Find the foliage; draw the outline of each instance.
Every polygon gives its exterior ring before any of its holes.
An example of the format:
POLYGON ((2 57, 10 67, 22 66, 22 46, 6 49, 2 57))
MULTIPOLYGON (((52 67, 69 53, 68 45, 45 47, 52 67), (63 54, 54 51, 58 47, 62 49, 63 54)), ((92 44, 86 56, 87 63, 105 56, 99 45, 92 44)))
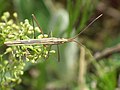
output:
POLYGON ((69 17, 70 23, 68 29, 68 36, 70 36, 70 34, 72 31, 72 30, 74 26, 77 30, 77 32, 78 32, 84 28, 82 27, 85 27, 86 22, 88 19, 89 16, 90 18, 91 12, 95 6, 95 3, 94 5, 95 1, 94 2, 93 4, 91 0, 86 1, 82 0, 78 0, 74 2, 75 1, 69 0, 67 0, 68 4, 67 6, 69 6, 67 8, 69 13, 69 17), (81 9, 85 8, 84 9, 84 10, 81 9))
MULTIPOLYGON (((2 49, 3 48, 6 50, 3 52, 1 52, 0 57, 0 87, 4 90, 6 87, 7 86, 8 88, 14 86, 14 84, 17 84, 21 82, 20 76, 23 75, 25 66, 30 63, 38 63, 41 58, 47 58, 48 54, 48 52, 54 52, 52 51, 48 51, 46 46, 40 45, 36 45, 32 46, 28 45, 16 46, 9 46, 9 47, 4 45, 4 41, 5 42, 16 40, 22 40, 24 39, 29 40, 29 39, 34 37, 34 34, 36 32, 39 32, 39 28, 37 27, 35 27, 35 32, 34 32, 34 29, 32 25, 30 25, 29 20, 26 19, 24 22, 18 22, 17 15, 17 13, 13 13, 14 19, 16 20, 16 24, 13 19, 10 19, 10 15, 9 12, 5 12, 1 18, 2 22, 0 22, 0 29, 1 41, 0 45, 2 49)), ((41 34, 36 37, 38 38, 42 38, 42 34, 41 34)), ((43 35, 46 36, 47 38, 47 35, 43 35)))
MULTIPOLYGON (((12 25, 5 24, 5 21, 2 21, 0 26, 4 27, 4 30, 0 28, 1 32, 0 33, 0 47, 1 63, 4 68, 1 68, 2 72, 1 74, 4 78, 2 81, 4 85, 4 90, 8 87, 12 87, 12 85, 15 85, 14 89, 17 90, 57 90, 55 89, 64 90, 114 90, 119 89, 119 82, 120 60, 120 56, 118 52, 113 53, 99 60, 94 60, 94 55, 99 51, 101 51, 109 47, 114 47, 114 45, 118 44, 120 40, 119 29, 120 28, 119 23, 119 9, 120 7, 119 0, 115 0, 113 3, 113 0, 106 1, 92 0, 9 0, 7 1, 1 0, 0 7, 2 13, 6 10, 12 12, 16 10, 19 14, 19 20, 24 20, 25 21, 21 23, 18 22, 18 17, 10 16, 13 18, 12 25), (61 61, 59 64, 57 61, 57 56, 53 56, 48 58, 45 62, 38 63, 30 67, 31 63, 41 62, 41 57, 45 58, 48 51, 47 47, 41 46, 43 45, 37 46, 13 46, 9 47, 3 46, 4 42, 9 41, 34 38, 34 31, 32 25, 28 24, 30 23, 32 13, 34 13, 40 25, 44 32, 52 32, 55 37, 72 37, 76 33, 80 32, 88 23, 98 16, 99 13, 103 13, 103 17, 101 18, 92 25, 87 32, 82 33, 82 35, 77 39, 82 41, 82 44, 86 46, 89 50, 85 49, 84 53, 79 48, 77 48, 75 44, 71 43, 65 45, 65 44, 60 47, 61 57, 61 61), (84 54, 85 61, 83 58, 84 63, 80 64, 81 60, 79 56, 79 52, 80 54, 84 54), (13 73, 10 77, 10 81, 8 81, 9 78, 5 78, 6 76, 8 77, 8 73, 13 73), (82 81, 78 82, 78 78, 82 78, 82 81), (16 85, 19 81, 22 84, 16 85), (115 14, 111 13, 111 12, 115 11, 115 14), (29 19, 29 20, 25 20, 25 17, 29 19), (20 77, 20 76, 22 76, 22 83, 20 77), (3 74, 3 71, 8 72, 3 74), (11 62, 14 60, 16 63, 11 62), (15 24, 15 27, 11 26, 15 24), (7 69, 11 67, 11 70, 7 69), (16 78, 14 72, 17 76, 16 78), (15 81, 11 80, 15 79, 15 81), (10 26, 10 28, 7 27, 10 26), (18 29, 19 26, 19 31, 18 29), (27 70, 26 68, 27 65, 27 70)), ((36 39, 40 33, 37 28, 35 35, 36 39)), ((10 17, 7 23, 10 21, 10 17)), ((56 49, 55 47, 52 48, 56 49)))

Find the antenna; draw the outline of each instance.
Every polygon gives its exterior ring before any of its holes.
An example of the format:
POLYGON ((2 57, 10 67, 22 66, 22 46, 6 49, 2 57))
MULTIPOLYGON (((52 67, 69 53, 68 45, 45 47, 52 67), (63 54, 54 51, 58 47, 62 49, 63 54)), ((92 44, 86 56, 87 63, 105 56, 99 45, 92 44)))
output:
POLYGON ((101 14, 97 17, 90 23, 79 33, 75 36, 69 39, 70 40, 72 40, 76 38, 82 33, 86 30, 89 28, 87 27, 90 27, 94 22, 100 18, 103 14, 101 14))

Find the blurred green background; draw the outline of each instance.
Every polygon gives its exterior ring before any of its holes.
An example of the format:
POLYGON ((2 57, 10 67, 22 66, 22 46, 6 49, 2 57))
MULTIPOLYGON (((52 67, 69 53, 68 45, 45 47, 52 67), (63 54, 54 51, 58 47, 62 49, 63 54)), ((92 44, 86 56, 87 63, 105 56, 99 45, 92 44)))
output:
POLYGON ((94 19, 103 12, 103 16, 98 20, 76 39, 83 44, 87 48, 81 48, 74 43, 69 43, 58 46, 60 47, 60 62, 58 62, 57 50, 56 46, 51 47, 56 50, 56 54, 50 55, 49 59, 45 60, 43 58, 43 62, 26 67, 24 75, 21 77, 23 81, 12 90, 120 90, 120 73, 119 75, 120 68, 120 57, 119 50, 99 59, 94 60, 94 58, 98 52, 102 53, 101 51, 108 49, 106 48, 114 47, 118 44, 119 46, 120 38, 120 4, 119 0, 0 0, 0 16, 3 12, 8 11, 12 14, 14 12, 18 12, 19 21, 23 21, 25 19, 29 19, 32 25, 32 19, 31 15, 34 13, 44 33, 48 34, 48 33, 52 32, 53 37, 57 37, 70 38, 74 36, 78 33, 84 28, 94 19))

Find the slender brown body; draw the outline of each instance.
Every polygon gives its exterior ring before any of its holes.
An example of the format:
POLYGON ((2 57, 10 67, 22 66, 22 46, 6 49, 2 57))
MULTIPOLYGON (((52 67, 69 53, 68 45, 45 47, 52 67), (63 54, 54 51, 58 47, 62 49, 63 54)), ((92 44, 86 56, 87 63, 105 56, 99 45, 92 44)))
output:
MULTIPOLYGON (((39 44, 44 45, 57 45, 57 46, 58 50, 58 63, 60 60, 59 46, 58 45, 61 44, 69 42, 74 42, 81 46, 84 46, 79 42, 74 39, 77 38, 80 34, 86 30, 87 30, 87 28, 91 25, 99 18, 103 15, 102 14, 100 15, 96 18, 89 24, 87 26, 87 27, 86 27, 79 33, 75 36, 71 38, 66 39, 64 38, 53 38, 55 37, 48 38, 42 37, 44 38, 37 39, 33 38, 35 39, 21 40, 9 41, 4 43, 5 45, 10 46, 25 45, 38 45, 36 44, 41 45, 39 44)), ((40 26, 37 21, 36 16, 35 18, 34 14, 32 14, 33 20, 33 28, 34 26, 34 19, 39 28, 43 36, 44 36, 44 34, 41 28, 40 27, 40 26)), ((35 30, 34 33, 35 35, 35 30)))
MULTIPOLYGON (((102 14, 100 15, 91 22, 91 23, 87 25, 87 27, 86 27, 78 34, 72 38, 67 39, 63 38, 53 38, 55 37, 47 38, 36 39, 22 40, 10 41, 3 43, 7 45, 7 46, 20 45, 34 45, 38 44, 49 45, 57 45, 62 44, 68 42, 75 42, 80 45, 82 45, 74 39, 77 37, 79 36, 77 35, 80 35, 83 31, 87 30, 87 28, 91 25, 99 18, 103 15, 102 14)), ((44 34, 37 21, 36 17, 35 17, 33 13, 32 16, 33 18, 37 24, 39 28, 42 33, 43 37, 44 35, 44 34)))
POLYGON ((62 44, 67 42, 71 42, 70 41, 69 39, 59 38, 42 38, 40 39, 36 39, 22 40, 10 41, 3 43, 6 44, 7 46, 11 46, 15 45, 13 46, 18 45, 34 45, 38 44, 49 45, 55 45, 62 44))

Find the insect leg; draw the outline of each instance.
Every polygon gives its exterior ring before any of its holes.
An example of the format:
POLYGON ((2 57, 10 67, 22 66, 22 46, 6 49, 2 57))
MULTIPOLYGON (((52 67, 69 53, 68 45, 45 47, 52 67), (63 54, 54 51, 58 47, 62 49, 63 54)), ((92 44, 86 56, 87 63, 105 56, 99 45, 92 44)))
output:
POLYGON ((58 57, 58 62, 60 62, 60 54, 59 45, 57 45, 58 57))
POLYGON ((33 34, 33 38, 35 39, 36 38, 35 35, 35 28, 33 16, 32 17, 32 21, 34 33, 33 34))
POLYGON ((34 14, 32 14, 33 19, 36 23, 38 27, 39 28, 41 33, 42 33, 42 34, 44 38, 44 34, 43 31, 40 26, 34 14))
POLYGON ((53 37, 52 32, 51 30, 48 34, 48 37, 53 37))
MULTIPOLYGON (((44 59, 48 59, 49 57, 50 52, 52 45, 49 45, 48 53, 46 58, 44 59)), ((52 34, 51 30, 48 35, 48 39, 49 37, 53 37, 52 36, 51 32, 52 34)), ((47 47, 47 45, 43 45, 46 47, 47 47)))

